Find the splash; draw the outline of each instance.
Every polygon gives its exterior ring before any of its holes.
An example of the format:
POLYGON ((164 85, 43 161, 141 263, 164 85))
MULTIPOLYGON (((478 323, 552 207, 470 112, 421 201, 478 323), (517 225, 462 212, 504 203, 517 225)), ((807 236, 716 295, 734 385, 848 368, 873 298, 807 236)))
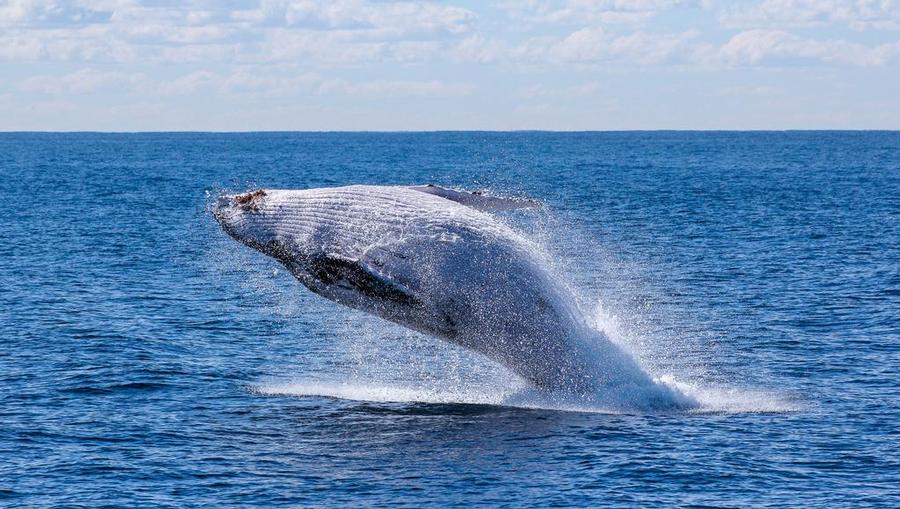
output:
POLYGON ((526 387, 495 387, 476 390, 423 385, 395 385, 346 381, 296 380, 263 382, 249 387, 252 392, 265 396, 320 397, 352 401, 386 403, 417 403, 478 405, 619 415, 628 414, 668 413, 717 414, 752 413, 780 413, 800 411, 803 407, 799 402, 770 391, 753 391, 736 388, 700 388, 672 381, 662 383, 676 387, 694 402, 692 406, 676 409, 669 407, 650 412, 645 408, 637 408, 621 400, 619 395, 590 399, 554 396, 526 387))
POLYGON ((345 381, 328 382, 295 380, 291 381, 260 384, 250 388, 255 392, 264 395, 315 397, 325 397, 345 400, 402 403, 470 404, 479 405, 503 405, 508 395, 498 391, 479 391, 455 390, 442 387, 385 385, 374 383, 357 383, 345 381))
POLYGON ((801 411, 806 407, 798 397, 769 390, 751 389, 744 387, 693 384, 677 381, 669 376, 661 382, 677 388, 681 392, 690 396, 698 405, 690 411, 697 413, 785 413, 801 411))
MULTIPOLYGON (((327 334, 333 342, 329 352, 334 358, 325 371, 296 366, 286 370, 285 375, 250 385, 250 391, 264 396, 319 397, 362 402, 395 403, 420 403, 478 405, 620 415, 629 414, 690 413, 694 414, 775 413, 798 411, 803 407, 797 400, 776 392, 732 386, 684 382, 671 375, 653 378, 653 386, 622 387, 586 395, 549 394, 532 388, 525 382, 498 365, 463 348, 380 321, 362 313, 351 312, 342 326, 333 325, 327 334)), ((616 336, 616 340, 627 346, 624 336, 616 336)), ((625 334, 623 325, 617 333, 625 334)))

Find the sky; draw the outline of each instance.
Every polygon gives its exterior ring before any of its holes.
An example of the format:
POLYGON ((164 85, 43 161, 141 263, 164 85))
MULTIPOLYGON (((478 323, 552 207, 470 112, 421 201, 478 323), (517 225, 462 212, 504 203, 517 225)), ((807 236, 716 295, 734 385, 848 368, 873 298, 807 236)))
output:
POLYGON ((900 129, 900 0, 557 0, 553 1, 227 0, 0 0, 0 130, 195 131, 324 130, 531 130, 730 129, 900 129))

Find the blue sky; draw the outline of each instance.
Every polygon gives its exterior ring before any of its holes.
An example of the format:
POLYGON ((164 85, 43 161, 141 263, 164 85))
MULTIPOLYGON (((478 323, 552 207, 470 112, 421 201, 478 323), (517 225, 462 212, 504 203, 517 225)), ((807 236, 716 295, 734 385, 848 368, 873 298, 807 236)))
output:
POLYGON ((346 130, 533 129, 574 130, 646 129, 899 129, 900 121, 900 0, 755 0, 751 1, 683 0, 433 1, 295 0, 0 0, 0 130, 93 130, 116 131, 169 130, 346 130))

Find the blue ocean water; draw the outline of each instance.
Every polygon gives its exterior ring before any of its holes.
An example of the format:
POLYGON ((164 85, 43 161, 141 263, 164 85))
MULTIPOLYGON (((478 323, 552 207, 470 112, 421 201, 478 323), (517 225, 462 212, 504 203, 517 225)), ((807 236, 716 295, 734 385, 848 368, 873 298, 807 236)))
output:
POLYGON ((0 421, 0 506, 5 507, 549 507, 899 507, 900 487, 900 132, 772 132, 476 133, 0 134, 0 421), (546 208, 503 217, 543 246, 554 261, 547 268, 573 288, 599 327, 639 358, 647 371, 699 399, 702 408, 684 413, 592 408, 561 411, 514 398, 522 383, 500 368, 467 352, 329 302, 308 292, 275 263, 226 237, 207 211, 219 192, 262 187, 306 188, 357 183, 408 184, 428 182, 542 199, 546 208))

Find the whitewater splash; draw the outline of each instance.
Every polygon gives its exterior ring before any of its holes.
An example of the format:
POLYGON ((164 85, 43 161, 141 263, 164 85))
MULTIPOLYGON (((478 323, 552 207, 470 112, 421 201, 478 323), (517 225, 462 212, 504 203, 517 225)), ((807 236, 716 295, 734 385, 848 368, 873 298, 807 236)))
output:
POLYGON ((641 413, 779 413, 799 411, 803 406, 797 401, 772 391, 755 391, 742 388, 714 387, 697 387, 672 381, 667 382, 677 387, 694 402, 690 407, 650 410, 644 405, 636 407, 627 402, 617 401, 615 397, 589 399, 554 397, 535 389, 507 387, 493 387, 488 390, 463 390, 432 386, 408 386, 340 381, 286 380, 256 384, 249 387, 252 392, 267 396, 322 397, 353 401, 387 403, 416 403, 481 405, 619 415, 641 413))
MULTIPOLYGON (((386 322, 375 322, 370 316, 358 314, 342 327, 333 328, 328 332, 335 342, 334 353, 346 370, 341 373, 314 373, 299 375, 290 371, 306 371, 298 366, 280 376, 252 384, 247 389, 263 396, 319 397, 362 402, 413 404, 417 403, 479 405, 620 415, 624 414, 685 413, 697 414, 778 413, 800 411, 804 406, 797 398, 776 392, 717 383, 680 380, 669 374, 654 377, 655 383, 671 389, 686 398, 688 404, 678 405, 665 404, 654 406, 644 392, 610 391, 584 396, 566 397, 537 390, 499 366, 461 349, 429 337, 401 330, 386 322)), ((610 327, 608 332, 625 348, 630 348, 623 337, 625 326, 605 313, 597 318, 598 326, 610 327)))
MULTIPOLYGON (((249 385, 248 390, 259 395, 304 398, 325 398, 366 403, 469 405, 621 415, 688 413, 692 414, 781 413, 803 410, 804 406, 798 399, 777 392, 708 382, 680 381, 670 374, 655 377, 656 383, 671 387, 691 400, 692 405, 680 407, 667 406, 654 408, 645 401, 635 401, 631 395, 614 392, 591 398, 559 398, 532 388, 525 382, 501 367, 465 350, 432 338, 404 330, 385 322, 376 321, 364 314, 356 313, 343 322, 326 326, 333 359, 327 372, 302 366, 287 367, 280 375, 249 385)), ((610 327, 608 332, 627 349, 628 344, 623 335, 627 326, 604 311, 597 318, 597 326, 610 327)), ((281 317, 290 322, 310 310, 292 309, 281 317)), ((333 308, 325 305, 320 311, 333 317, 333 308)), ((286 294, 281 300, 290 300, 286 294)))

